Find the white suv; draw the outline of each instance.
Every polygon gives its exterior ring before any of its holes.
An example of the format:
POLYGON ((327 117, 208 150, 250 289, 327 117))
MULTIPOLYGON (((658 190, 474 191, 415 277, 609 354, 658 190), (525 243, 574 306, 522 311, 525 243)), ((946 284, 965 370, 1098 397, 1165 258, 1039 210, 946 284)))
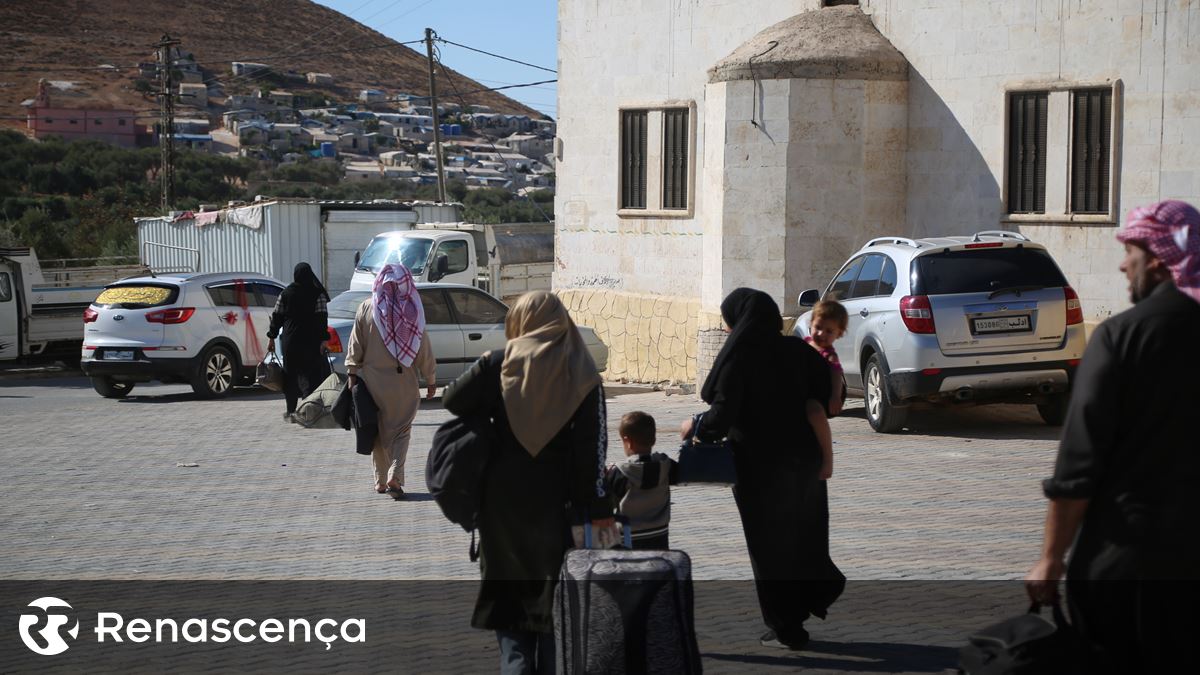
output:
MULTIPOLYGON (((1048 425, 1062 423, 1073 375, 1086 344, 1080 299, 1045 248, 1015 232, 987 231, 970 236, 918 239, 874 238, 848 260, 822 294, 816 288, 800 294, 799 305, 809 310, 820 298, 841 301, 849 315, 848 330, 835 344, 843 365, 848 391, 864 395, 867 420, 877 432, 895 432, 905 424, 908 404, 915 401, 1032 402, 1048 425)), ((799 318, 793 332, 802 337, 809 335, 810 310, 799 318)))
POLYGON ((202 397, 222 397, 236 384, 252 383, 257 361, 263 357, 271 312, 284 286, 270 277, 249 273, 216 273, 212 274, 175 274, 129 278, 106 287, 84 314, 84 341, 80 366, 100 395, 119 399, 129 394, 135 383, 155 380, 187 383, 202 397))

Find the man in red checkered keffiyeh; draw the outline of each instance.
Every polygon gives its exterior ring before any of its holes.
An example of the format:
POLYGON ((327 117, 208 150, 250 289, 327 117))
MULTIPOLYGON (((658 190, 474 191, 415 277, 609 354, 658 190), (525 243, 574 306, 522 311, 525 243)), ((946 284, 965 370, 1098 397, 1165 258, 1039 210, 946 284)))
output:
POLYGON ((402 366, 411 366, 418 354, 426 323, 422 304, 410 271, 403 264, 393 263, 384 266, 375 279, 373 287, 373 318, 386 347, 402 366))
MULTIPOLYGON (((1177 200, 1165 200, 1149 206, 1136 208, 1131 211, 1124 227, 1115 236, 1123 243, 1139 245, 1155 257, 1165 268, 1179 290, 1200 302, 1200 212, 1190 204, 1177 200)), ((1132 279, 1131 286, 1132 301, 1136 302, 1145 294, 1137 287, 1137 279, 1132 279)))
POLYGON ((1194 535, 1200 518, 1200 455, 1197 451, 1196 411, 1200 409, 1200 362, 1193 354, 1200 326, 1200 214, 1193 206, 1174 200, 1134 209, 1117 236, 1126 249, 1120 268, 1127 278, 1133 306, 1102 321, 1091 333, 1081 362, 1070 380, 1070 399, 1052 476, 1041 483, 1048 502, 1041 556, 1025 579, 1031 600, 1043 604, 1057 601, 1059 581, 1065 576, 1067 607, 1081 650, 1072 658, 1080 673, 1177 673, 1178 664, 1192 659, 1192 644, 1200 628, 1200 614, 1177 609, 1193 606, 1200 584, 1200 539, 1194 535))

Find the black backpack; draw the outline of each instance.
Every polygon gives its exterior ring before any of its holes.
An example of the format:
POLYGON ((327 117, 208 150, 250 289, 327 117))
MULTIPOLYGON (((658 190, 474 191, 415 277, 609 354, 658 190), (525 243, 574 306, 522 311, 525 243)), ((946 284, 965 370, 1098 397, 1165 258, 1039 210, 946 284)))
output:
MULTIPOLYGON (((447 519, 461 526, 466 531, 474 533, 481 504, 483 478, 497 439, 489 418, 473 415, 453 418, 441 425, 435 434, 427 459, 426 482, 429 492, 447 519)), ((474 560, 474 548, 472 544, 472 559, 474 560)))
POLYGON ((1040 606, 1034 603, 1026 614, 1007 619, 972 634, 967 645, 960 650, 960 673, 972 675, 1065 675, 1076 672, 1079 654, 1074 632, 1066 620, 1059 603, 1052 606, 1054 620, 1050 621, 1040 615, 1040 606))

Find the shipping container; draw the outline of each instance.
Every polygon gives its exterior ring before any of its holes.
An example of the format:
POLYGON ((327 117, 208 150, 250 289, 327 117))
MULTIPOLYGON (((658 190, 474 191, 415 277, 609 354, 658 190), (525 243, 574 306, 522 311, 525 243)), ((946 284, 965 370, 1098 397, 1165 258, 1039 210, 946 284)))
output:
POLYGON ((423 217, 457 219, 457 204, 412 204, 388 201, 364 202, 271 200, 223 210, 217 215, 187 212, 170 217, 136 218, 141 261, 156 272, 257 272, 290 283, 294 265, 307 261, 332 294, 348 289, 355 265, 354 258, 377 233, 388 231, 410 229, 423 217))

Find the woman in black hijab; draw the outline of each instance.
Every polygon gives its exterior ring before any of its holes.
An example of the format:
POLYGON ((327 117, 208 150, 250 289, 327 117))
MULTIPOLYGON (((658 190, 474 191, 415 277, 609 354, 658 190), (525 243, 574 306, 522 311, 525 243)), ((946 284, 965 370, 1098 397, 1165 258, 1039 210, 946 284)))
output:
POLYGON ((308 396, 327 377, 329 370, 322 346, 327 339, 327 302, 331 298, 307 262, 301 262, 294 267, 294 280, 280 294, 270 319, 268 350, 274 352, 276 336, 281 338, 284 375, 284 391, 287 408, 284 417, 285 421, 291 421, 299 399, 308 396))
POLYGON ((823 459, 819 440, 805 413, 809 404, 823 407, 830 395, 830 376, 827 363, 799 338, 781 335, 782 322, 777 303, 762 291, 740 288, 732 292, 720 306, 729 335, 702 388, 702 399, 712 407, 701 417, 696 433, 702 441, 728 440, 734 451, 737 478, 734 495, 745 533, 762 614, 768 630, 759 641, 766 646, 800 649, 809 641, 803 623, 811 614, 824 618, 827 609, 842 592, 845 578, 830 558, 828 550, 828 510, 826 484, 820 477, 823 459))

